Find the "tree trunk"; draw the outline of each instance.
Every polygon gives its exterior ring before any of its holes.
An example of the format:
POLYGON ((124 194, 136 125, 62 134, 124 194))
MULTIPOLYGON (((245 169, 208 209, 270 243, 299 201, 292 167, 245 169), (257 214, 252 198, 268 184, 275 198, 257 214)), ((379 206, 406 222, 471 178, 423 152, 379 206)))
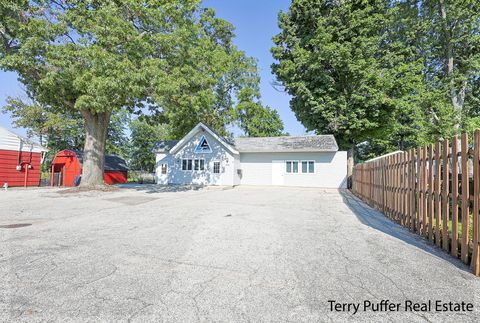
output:
POLYGON ((352 146, 347 152, 347 187, 350 188, 352 187, 352 178, 354 166, 354 145, 352 145, 352 146))
POLYGON ((105 151, 106 139, 111 112, 95 113, 88 111, 82 111, 82 114, 85 120, 85 129, 86 133, 83 157, 82 176, 80 186, 86 187, 104 186, 104 173, 105 151))
POLYGON ((446 74, 449 79, 450 87, 450 98, 453 106, 454 114, 454 127, 458 133, 459 129, 460 131, 464 104, 466 87, 466 81, 463 81, 459 89, 457 89, 454 79, 454 52, 452 38, 452 31, 448 25, 447 14, 447 9, 444 0, 438 0, 442 29, 445 54, 445 66, 446 74))

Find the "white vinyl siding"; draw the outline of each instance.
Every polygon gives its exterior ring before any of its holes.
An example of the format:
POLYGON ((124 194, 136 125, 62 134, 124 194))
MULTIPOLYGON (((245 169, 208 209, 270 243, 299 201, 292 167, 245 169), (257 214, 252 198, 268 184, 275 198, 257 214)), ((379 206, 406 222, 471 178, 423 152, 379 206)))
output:
MULTIPOLYGON (((276 185, 333 188, 342 188, 346 187, 346 177, 347 163, 346 152, 342 151, 336 152, 274 153, 241 153, 240 158, 240 162, 242 170, 242 175, 241 184, 250 185, 272 185, 272 178, 281 177, 281 184, 280 180, 276 181, 276 185), (287 173, 287 161, 300 161, 299 169, 299 173, 287 173), (282 167, 277 171, 282 173, 278 175, 273 174, 273 161, 281 162, 282 167), (302 173, 302 161, 307 161, 307 173, 302 173)), ((293 163, 291 166, 293 172, 293 163)))

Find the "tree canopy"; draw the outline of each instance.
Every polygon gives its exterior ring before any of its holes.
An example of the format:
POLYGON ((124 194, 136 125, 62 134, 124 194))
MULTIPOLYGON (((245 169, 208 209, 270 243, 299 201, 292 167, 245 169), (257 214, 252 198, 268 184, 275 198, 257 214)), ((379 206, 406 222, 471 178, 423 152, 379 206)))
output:
POLYGON ((334 133, 343 149, 362 144, 362 150, 367 157, 395 149, 404 149, 452 135, 460 129, 470 129, 478 125, 478 103, 480 56, 480 3, 474 0, 462 1, 433 0, 429 1, 359 1, 293 0, 288 12, 281 12, 278 19, 281 32, 274 37, 273 57, 278 61, 271 66, 278 80, 292 96, 291 107, 297 117, 308 129, 321 133, 334 133))
POLYGON ((81 114, 85 125, 83 178, 82 185, 97 185, 103 182, 103 167, 106 139, 112 113, 124 108, 138 114, 150 109, 160 123, 170 123, 173 136, 182 136, 198 121, 204 122, 218 131, 225 133, 227 125, 235 121, 235 110, 236 96, 243 88, 258 88, 258 75, 255 62, 232 44, 233 26, 224 20, 215 17, 213 10, 202 8, 199 0, 142 1, 134 0, 100 1, 61 1, 24 0, 20 1, 4 1, 0 3, 0 68, 17 72, 20 80, 25 86, 28 95, 36 100, 42 108, 81 114))

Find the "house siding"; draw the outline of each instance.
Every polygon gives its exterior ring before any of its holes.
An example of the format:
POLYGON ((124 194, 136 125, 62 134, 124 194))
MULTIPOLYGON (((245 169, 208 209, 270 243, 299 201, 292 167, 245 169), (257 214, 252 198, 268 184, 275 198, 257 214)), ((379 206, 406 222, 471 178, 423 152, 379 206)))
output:
POLYGON ((178 152, 173 155, 161 153, 157 153, 156 166, 157 164, 156 173, 157 183, 162 184, 185 184, 208 185, 235 185, 235 161, 239 157, 232 154, 219 142, 206 131, 200 131, 192 137, 178 152), (205 159, 205 171, 186 171, 182 170, 182 159, 205 159), (194 151, 199 143, 203 135, 205 137, 212 151, 211 153, 200 153, 194 151), (213 165, 215 161, 220 161, 220 174, 213 174, 213 165), (167 163, 167 175, 161 174, 161 164, 167 163))
POLYGON ((322 152, 300 153, 295 152, 289 153, 240 153, 240 159, 242 174, 241 184, 252 185, 272 185, 274 176, 281 176, 281 185, 332 188, 346 188, 347 153, 344 151, 339 151, 335 152, 322 152), (301 174, 301 165, 299 165, 299 173, 286 173, 285 168, 285 161, 289 160, 300 161, 304 160, 315 161, 315 173, 301 174), (274 163, 282 162, 281 174, 275 174, 272 172, 274 163))

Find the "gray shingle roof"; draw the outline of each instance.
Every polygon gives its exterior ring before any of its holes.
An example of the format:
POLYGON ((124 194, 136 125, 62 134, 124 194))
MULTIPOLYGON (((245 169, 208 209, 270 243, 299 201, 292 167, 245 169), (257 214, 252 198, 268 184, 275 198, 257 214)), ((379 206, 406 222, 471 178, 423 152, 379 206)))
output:
POLYGON ((277 137, 239 138, 235 139, 235 148, 240 152, 307 152, 338 151, 338 146, 333 135, 314 135, 312 136, 285 136, 277 137))
POLYGON ((163 140, 156 143, 155 144, 153 150, 155 152, 167 152, 175 146, 179 141, 180 140, 163 140))
MULTIPOLYGON (((104 170, 111 171, 128 171, 128 167, 125 160, 118 156, 114 155, 105 155, 105 159, 104 170)), ((74 150, 75 154, 76 154, 80 164, 83 165, 83 151, 78 151, 74 150)))

